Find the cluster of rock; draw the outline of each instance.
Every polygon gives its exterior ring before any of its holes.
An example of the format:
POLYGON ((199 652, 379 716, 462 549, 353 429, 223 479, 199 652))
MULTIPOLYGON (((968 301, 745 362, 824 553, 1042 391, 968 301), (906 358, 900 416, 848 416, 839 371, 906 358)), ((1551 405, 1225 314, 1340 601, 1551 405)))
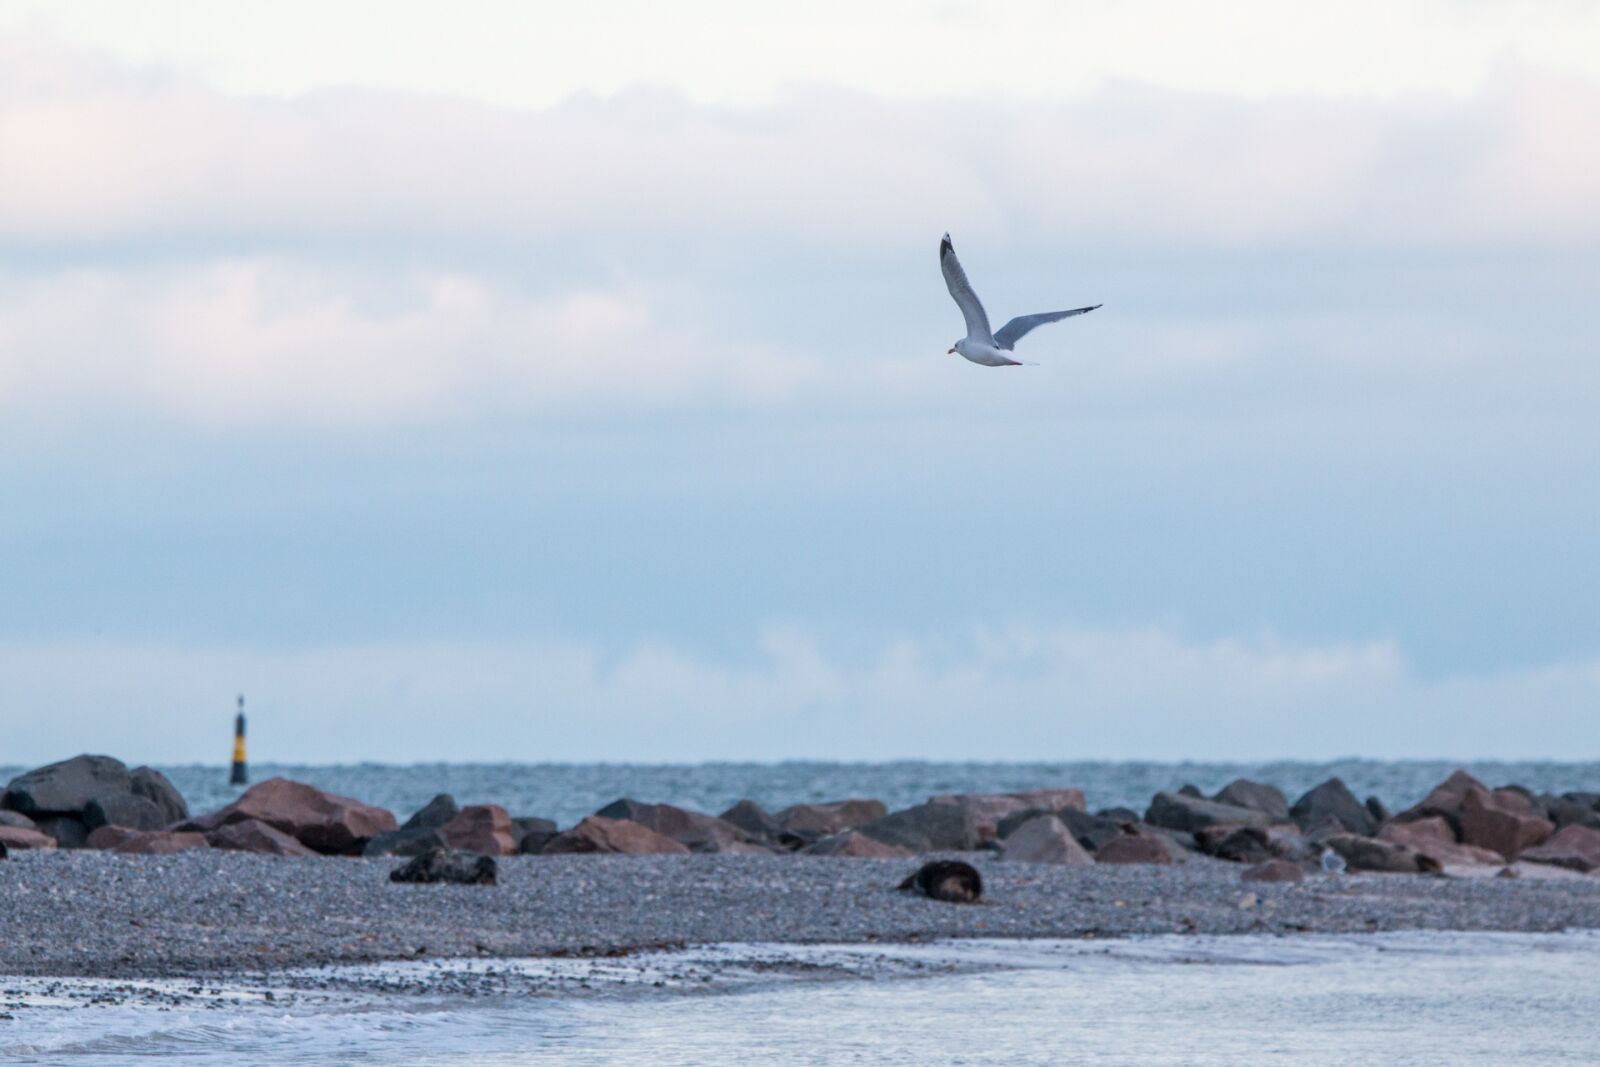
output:
POLYGON ((987 850, 1013 862, 1061 864, 1174 864, 1198 854, 1247 865, 1252 880, 1296 880, 1329 849, 1354 870, 1429 873, 1460 867, 1534 862, 1584 872, 1600 870, 1600 794, 1537 795, 1516 786, 1492 789, 1460 770, 1407 811, 1392 815, 1376 797, 1361 801, 1336 777, 1318 785, 1290 804, 1280 789, 1241 778, 1208 797, 1192 786, 1156 794, 1144 814, 1118 807, 1089 813, 1081 790, 1066 788, 995 794, 949 794, 897 812, 870 798, 799 804, 772 813, 745 799, 718 815, 622 798, 562 831, 550 819, 514 817, 497 804, 458 805, 450 795, 438 795, 401 825, 389 811, 286 779, 263 780, 217 811, 191 817, 180 795, 160 773, 102 756, 82 756, 25 773, 8 784, 0 801, 0 847, 90 847, 126 853, 168 853, 193 848, 227 849, 287 856, 336 855, 401 856, 415 859, 396 880, 494 882, 495 869, 476 860, 518 854, 653 853, 808 854, 817 856, 903 858, 924 853, 987 850))

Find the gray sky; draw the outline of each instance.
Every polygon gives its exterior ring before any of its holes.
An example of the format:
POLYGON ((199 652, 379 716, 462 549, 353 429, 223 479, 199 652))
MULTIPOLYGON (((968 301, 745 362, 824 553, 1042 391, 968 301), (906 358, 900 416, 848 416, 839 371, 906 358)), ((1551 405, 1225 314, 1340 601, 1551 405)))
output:
POLYGON ((749 5, 586 5, 394 5, 0 3, 0 764, 94 749, 147 760, 222 760, 233 694, 249 695, 257 759, 520 759, 1600 756, 1600 464, 1595 296, 1600 276, 1600 11, 1595 4, 1384 3, 1308 13, 1249 3, 1201 17, 1187 4, 1067 5, 812 5, 768 18, 749 5), (944 354, 963 327, 935 265, 947 229, 993 316, 1104 301, 1104 309, 1029 336, 1030 369, 988 370, 944 354))

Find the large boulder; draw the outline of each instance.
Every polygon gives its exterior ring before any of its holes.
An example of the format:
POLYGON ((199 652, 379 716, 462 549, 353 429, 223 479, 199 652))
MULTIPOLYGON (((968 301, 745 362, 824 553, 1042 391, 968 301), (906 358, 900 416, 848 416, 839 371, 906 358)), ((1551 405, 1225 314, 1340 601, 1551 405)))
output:
POLYGON ((1213 799, 1218 802, 1263 813, 1276 823, 1286 822, 1289 816, 1287 799, 1281 790, 1274 786, 1238 777, 1216 793, 1213 799))
POLYGON ((92 799, 84 809, 82 817, 85 826, 91 831, 103 826, 119 826, 137 830, 158 830, 170 825, 174 820, 167 818, 167 813, 160 805, 144 796, 130 792, 119 794, 112 794, 92 799))
POLYGON ((544 845, 541 854, 598 853, 649 854, 689 854, 687 847, 632 820, 607 818, 602 816, 588 816, 574 827, 555 836, 544 845))
POLYGON ((1067 809, 1081 812, 1087 810, 1082 790, 1074 788, 1057 788, 998 794, 945 794, 931 797, 927 803, 952 805, 961 809, 971 818, 980 843, 996 841, 1001 835, 997 824, 1006 816, 1028 810, 1053 812, 1067 809))
POLYGON ((887 808, 881 801, 870 799, 850 799, 824 803, 797 804, 777 812, 774 816, 787 843, 796 847, 842 831, 860 826, 887 815, 887 808))
POLYGON ((37 830, 5 825, 0 825, 0 849, 53 849, 58 846, 54 838, 37 830))
POLYGON ((60 813, 81 814, 90 802, 100 797, 129 794, 132 790, 131 778, 125 765, 115 758, 97 755, 82 755, 34 769, 11 780, 7 785, 0 805, 29 815, 60 813))
POLYGON ((1177 848, 1160 835, 1148 830, 1139 829, 1132 832, 1127 832, 1103 845, 1094 855, 1095 862, 1102 864, 1171 864, 1178 861, 1177 848))
POLYGON ((1378 839, 1407 846, 1447 867, 1469 866, 1504 863, 1504 859, 1498 852, 1459 843, 1450 825, 1443 816, 1431 816, 1425 818, 1406 821, 1392 820, 1381 827, 1377 835, 1378 839))
POLYGON ((856 830, 848 830, 825 838, 801 850, 808 855, 859 858, 905 858, 914 855, 909 849, 879 841, 856 830))
POLYGON ((1461 807, 1467 793, 1475 789, 1487 791, 1487 786, 1464 770, 1459 769, 1427 794, 1421 802, 1395 816, 1395 820, 1402 822, 1414 821, 1431 817, 1442 817, 1448 822, 1458 839, 1461 834, 1461 807))
POLYGON ((431 884, 497 885, 497 862, 492 856, 442 849, 436 849, 418 856, 391 872, 390 881, 396 883, 431 884))
POLYGON ((960 804, 929 802, 915 807, 894 812, 858 827, 861 832, 880 841, 909 849, 914 852, 975 850, 982 843, 973 811, 960 804))
POLYGON ((187 818, 189 814, 187 803, 178 791, 162 773, 148 766, 141 766, 133 769, 129 776, 132 793, 150 802, 160 811, 164 827, 187 818))
POLYGON ((1059 817, 1052 814, 1044 814, 1035 817, 1013 831, 1004 841, 1000 857, 1009 861, 1028 863, 1043 863, 1061 865, 1091 865, 1094 860, 1059 817))
POLYGON ((33 818, 39 832, 45 833, 54 839, 59 847, 69 849, 86 847, 89 830, 81 817, 76 814, 34 814, 33 818))
POLYGON ((1461 839, 1463 843, 1495 851, 1508 860, 1515 859, 1523 850, 1539 844, 1552 835, 1555 829, 1553 824, 1536 813, 1532 802, 1519 792, 1504 789, 1492 791, 1477 788, 1468 790, 1460 806, 1461 839))
POLYGON ((92 850, 110 850, 143 832, 125 826, 113 825, 102 825, 89 833, 85 846, 92 850))
POLYGON ((1339 778, 1334 777, 1318 785, 1301 796, 1290 809, 1290 817, 1306 832, 1325 830, 1332 823, 1344 831, 1366 837, 1376 832, 1377 824, 1368 808, 1357 799, 1339 778))
POLYGON ((37 831, 37 824, 30 818, 20 813, 6 809, 0 809, 0 826, 6 826, 37 831))
POLYGON ((1222 825, 1236 826, 1240 825, 1267 826, 1273 821, 1270 816, 1258 810, 1180 793, 1160 792, 1155 795, 1143 820, 1152 825, 1191 833, 1208 827, 1222 825))
POLYGON ((778 843, 782 828, 777 818, 751 799, 741 799, 722 813, 719 818, 728 823, 739 828, 755 840, 770 843, 778 843))
POLYGON ((1546 815, 1559 829, 1571 825, 1586 826, 1600 831, 1600 811, 1570 795, 1546 797, 1542 806, 1546 815))
POLYGON ((233 802, 220 810, 186 820, 173 828, 208 833, 230 823, 257 819, 295 838, 308 847, 323 854, 358 855, 366 842, 380 834, 398 828, 391 812, 350 798, 328 793, 310 785, 281 778, 272 778, 253 785, 233 802))
POLYGON ((400 830, 436 829, 445 825, 459 815, 462 809, 451 794, 436 794, 435 796, 401 825, 400 830))
POLYGON ((109 851, 121 854, 146 855, 165 855, 195 849, 209 848, 209 844, 205 835, 200 833, 156 830, 152 831, 134 831, 131 836, 112 847, 109 851))
POLYGON ((495 856, 516 854, 518 846, 508 812, 497 803, 464 806, 455 817, 436 831, 449 849, 495 856))
POLYGON ((706 852, 741 851, 733 846, 754 843, 752 836, 733 824, 709 814, 666 804, 651 804, 623 798, 604 807, 595 814, 610 819, 627 819, 645 826, 684 845, 692 851, 706 852))
POLYGON ((511 822, 513 836, 517 843, 517 851, 524 854, 537 854, 548 840, 554 837, 559 829, 554 821, 546 818, 526 817, 512 817, 511 822))
POLYGON ((1294 825, 1275 825, 1268 827, 1213 827, 1195 834, 1200 851, 1228 861, 1247 863, 1260 863, 1273 858, 1285 859, 1294 862, 1303 862, 1310 858, 1312 851, 1310 845, 1294 825))
POLYGON ((247 819, 226 824, 204 835, 211 847, 223 850, 240 851, 279 856, 302 857, 319 855, 295 838, 258 819, 247 819))
POLYGON ((1442 868, 1441 864, 1407 845, 1345 832, 1337 832, 1326 837, 1325 844, 1343 858, 1351 870, 1399 873, 1438 873, 1442 868))
POLYGON ((1523 850, 1518 857, 1519 861, 1548 864, 1583 872, 1600 871, 1600 830, 1585 825, 1571 824, 1558 830, 1541 844, 1523 850))
POLYGON ((1137 820, 1120 821, 1067 808, 1059 811, 1055 814, 1086 850, 1094 852, 1108 842, 1124 834, 1129 823, 1137 820))

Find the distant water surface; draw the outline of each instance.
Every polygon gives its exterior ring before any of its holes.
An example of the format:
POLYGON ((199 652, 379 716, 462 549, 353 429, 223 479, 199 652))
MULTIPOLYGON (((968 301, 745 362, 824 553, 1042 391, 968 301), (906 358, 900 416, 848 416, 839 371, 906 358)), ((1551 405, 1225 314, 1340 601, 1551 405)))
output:
MULTIPOLYGON (((903 761, 878 763, 820 762, 666 764, 581 764, 487 763, 302 765, 265 763, 251 766, 253 781, 279 774, 388 808, 403 818, 440 792, 452 793, 461 803, 496 802, 519 816, 538 815, 567 825, 621 796, 717 812, 746 796, 774 810, 793 803, 855 797, 878 797, 892 808, 910 806, 938 793, 1007 791, 1066 785, 1084 789, 1091 808, 1126 806, 1143 812, 1154 792, 1191 783, 1210 793, 1241 775, 1279 786, 1291 799, 1331 776, 1338 776, 1362 798, 1375 794, 1396 810, 1411 805, 1461 764, 1444 761, 1379 761, 1351 759, 1330 762, 1210 763, 1095 762, 973 763, 903 761)), ((1472 762, 1464 767, 1491 786, 1517 782, 1538 791, 1600 790, 1600 761, 1583 762, 1472 762)), ((211 810, 235 797, 225 765, 162 766, 196 811, 211 810)), ((0 766, 0 782, 25 769, 0 766)))

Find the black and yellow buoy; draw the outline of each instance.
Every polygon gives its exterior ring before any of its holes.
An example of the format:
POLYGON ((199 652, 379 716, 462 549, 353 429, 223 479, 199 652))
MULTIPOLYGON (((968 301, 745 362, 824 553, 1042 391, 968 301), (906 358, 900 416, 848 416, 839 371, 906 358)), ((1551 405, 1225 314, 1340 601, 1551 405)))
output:
POLYGON ((235 722, 235 735, 230 782, 233 786, 247 784, 248 778, 245 733, 244 698, 241 694, 238 698, 238 711, 235 722))

